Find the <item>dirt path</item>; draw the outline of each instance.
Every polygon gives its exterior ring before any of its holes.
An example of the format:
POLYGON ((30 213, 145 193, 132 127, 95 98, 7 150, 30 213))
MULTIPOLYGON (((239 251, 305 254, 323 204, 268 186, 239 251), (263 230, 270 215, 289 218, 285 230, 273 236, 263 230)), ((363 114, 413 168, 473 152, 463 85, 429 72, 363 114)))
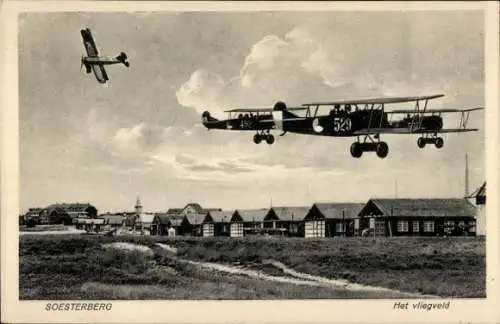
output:
MULTIPOLYGON (((415 293, 409 293, 387 288, 363 285, 352 283, 346 280, 339 280, 310 275, 305 273, 301 273, 289 268, 283 264, 274 260, 265 260, 262 264, 269 264, 283 271, 287 276, 272 276, 256 270, 247 269, 241 266, 234 266, 216 263, 194 261, 176 258, 177 260, 198 266, 201 268, 223 272, 238 275, 242 275, 258 279, 291 284, 312 286, 327 287, 335 289, 344 289, 350 291, 360 291, 380 293, 386 293, 392 297, 404 297, 437 298, 437 296, 428 296, 415 293)), ((156 245, 175 255, 176 249, 164 244, 157 243, 156 245)))

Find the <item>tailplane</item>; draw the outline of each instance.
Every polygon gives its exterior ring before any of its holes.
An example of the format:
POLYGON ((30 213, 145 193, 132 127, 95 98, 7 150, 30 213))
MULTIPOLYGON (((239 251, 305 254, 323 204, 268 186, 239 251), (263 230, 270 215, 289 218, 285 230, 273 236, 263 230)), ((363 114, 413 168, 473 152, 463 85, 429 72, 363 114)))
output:
POLYGON ((125 52, 121 52, 118 56, 115 57, 115 59, 122 63, 127 67, 131 66, 130 65, 130 64, 127 60, 127 56, 125 52))

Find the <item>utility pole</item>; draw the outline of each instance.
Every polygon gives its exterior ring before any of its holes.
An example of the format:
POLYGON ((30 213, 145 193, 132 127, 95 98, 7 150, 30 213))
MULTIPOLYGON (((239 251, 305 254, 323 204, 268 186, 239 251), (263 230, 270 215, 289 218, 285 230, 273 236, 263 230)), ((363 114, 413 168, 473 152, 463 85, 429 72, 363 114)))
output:
POLYGON ((465 197, 468 197, 469 195, 469 182, 468 165, 468 155, 466 152, 465 159, 465 197))

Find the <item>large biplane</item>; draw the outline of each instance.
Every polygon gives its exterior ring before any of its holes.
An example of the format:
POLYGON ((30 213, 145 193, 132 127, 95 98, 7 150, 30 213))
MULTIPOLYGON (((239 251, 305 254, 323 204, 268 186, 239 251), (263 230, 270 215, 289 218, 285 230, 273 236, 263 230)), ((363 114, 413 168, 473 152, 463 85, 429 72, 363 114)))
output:
POLYGON ((82 56, 81 61, 81 67, 85 66, 87 75, 93 70, 96 78, 99 83, 106 83, 109 79, 106 71, 104 65, 123 64, 127 67, 131 66, 127 60, 127 56, 125 52, 121 52, 119 55, 114 58, 99 56, 99 54, 92 35, 90 29, 86 28, 81 30, 81 34, 83 39, 83 43, 85 47, 88 56, 82 56))
POLYGON ((358 158, 365 152, 374 151, 379 158, 384 158, 388 155, 389 149, 387 143, 380 140, 380 134, 419 134, 417 141, 418 148, 423 148, 428 144, 433 144, 438 148, 443 147, 445 141, 438 135, 444 133, 457 133, 477 131, 477 128, 467 128, 470 112, 482 109, 482 107, 465 109, 449 109, 427 110, 428 104, 430 100, 443 97, 443 93, 438 95, 405 97, 398 97, 306 103, 299 107, 287 107, 284 102, 277 102, 273 108, 255 108, 235 109, 226 111, 229 115, 228 120, 219 120, 213 117, 206 110, 202 115, 203 125, 208 129, 216 129, 256 131, 253 140, 258 145, 263 139, 269 144, 273 144, 275 140, 271 130, 282 130, 282 137, 286 132, 310 135, 338 137, 355 137, 358 139, 350 146, 350 152, 353 157, 358 158), (457 128, 443 128, 443 119, 442 115, 448 113, 457 113, 462 114, 457 128), (410 109, 386 111, 385 107, 389 104, 400 104, 402 103, 414 103, 414 107, 410 109), (331 107, 329 113, 322 115, 318 114, 321 107, 331 107), (306 113, 302 116, 297 114, 298 110, 306 113))

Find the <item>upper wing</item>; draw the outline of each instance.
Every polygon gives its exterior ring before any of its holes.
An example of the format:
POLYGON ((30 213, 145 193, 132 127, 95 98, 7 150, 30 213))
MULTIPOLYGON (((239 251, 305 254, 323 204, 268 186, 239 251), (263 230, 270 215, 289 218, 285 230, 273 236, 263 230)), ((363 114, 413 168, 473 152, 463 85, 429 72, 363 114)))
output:
POLYGON ((86 50, 89 57, 93 57, 98 56, 98 51, 91 33, 90 29, 86 28, 81 30, 81 34, 83 39, 83 42, 86 50))
MULTIPOLYGON (((268 112, 272 112, 275 110, 272 108, 239 108, 237 109, 227 110, 224 112, 235 113, 233 112, 249 113, 254 112, 252 113, 256 113, 263 112, 261 113, 268 112)), ((306 110, 309 108, 305 107, 287 107, 287 110, 293 111, 296 110, 306 110)))
POLYGON ((412 134, 435 133, 458 133, 465 132, 478 131, 478 129, 454 128, 456 129, 441 129, 437 131, 428 129, 415 129, 413 130, 409 128, 368 128, 353 132, 355 136, 361 135, 384 134, 412 134))
MULTIPOLYGON (((425 111, 426 114, 431 113, 448 113, 465 112, 469 112, 478 110, 482 110, 485 108, 481 107, 476 107, 478 108, 460 109, 437 109, 429 110, 425 111)), ((399 110, 387 111, 388 114, 409 114, 417 112, 414 108, 413 110, 399 110)))
POLYGON ((93 65, 92 67, 96 78, 99 82, 100 83, 106 83, 108 79, 107 73, 102 65, 93 65))
POLYGON ((396 97, 374 98, 369 99, 349 100, 343 100, 328 102, 317 102, 302 104, 305 106, 311 106, 332 105, 342 105, 349 104, 353 105, 360 104, 380 104, 399 103, 412 102, 422 100, 427 100, 439 98, 444 96, 444 94, 438 94, 434 95, 424 96, 400 97, 396 97))

